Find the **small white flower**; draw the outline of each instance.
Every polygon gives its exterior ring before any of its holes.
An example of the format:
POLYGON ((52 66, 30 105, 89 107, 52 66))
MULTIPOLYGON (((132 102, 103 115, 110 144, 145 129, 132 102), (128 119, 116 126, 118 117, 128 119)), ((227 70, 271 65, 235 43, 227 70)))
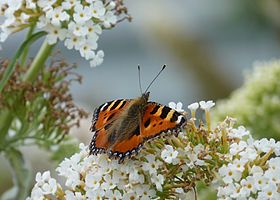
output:
POLYGON ((231 183, 227 184, 227 185, 223 187, 220 187, 219 186, 217 195, 219 198, 220 199, 230 198, 228 197, 231 196, 236 190, 236 186, 232 183, 231 183))
POLYGON ((269 141, 267 138, 263 138, 259 140, 257 140, 254 142, 254 146, 256 147, 259 152, 264 152, 266 153, 270 151, 270 150, 274 151, 277 147, 277 144, 273 138, 272 137, 269 141))
POLYGON ((30 17, 30 16, 22 12, 19 19, 21 22, 21 23, 25 23, 30 17))
POLYGON ((106 10, 104 6, 102 1, 96 0, 98 1, 94 1, 94 3, 90 5, 89 9, 91 13, 91 17, 92 16, 95 18, 99 18, 103 17, 106 11, 106 10))
POLYGON ((47 10, 53 7, 51 6, 57 1, 55 0, 38 0, 37 5, 43 9, 43 10, 47 10))
POLYGON ((26 8, 33 9, 37 8, 36 7, 36 1, 34 0, 26 0, 26 8))
POLYGON ((45 183, 42 187, 43 193, 46 194, 55 194, 55 193, 57 190, 57 183, 55 179, 51 178, 48 183, 45 183))
POLYGON ((69 32, 70 32, 79 37, 82 36, 86 36, 88 34, 88 30, 87 27, 81 24, 78 24, 72 21, 68 24, 68 28, 69 32))
POLYGON ((87 32, 87 36, 90 40, 93 36, 94 40, 97 36, 98 34, 99 36, 102 32, 102 29, 100 25, 99 24, 95 24, 91 21, 87 21, 89 22, 86 22, 86 26, 88 30, 87 32))
POLYGON ((85 198, 82 194, 81 192, 75 192, 68 190, 66 190, 65 193, 65 199, 70 200, 84 200, 85 198))
POLYGON ((115 8, 116 7, 116 3, 113 1, 111 1, 106 8, 108 9, 106 10, 111 10, 115 8))
POLYGON ((248 130, 246 130, 244 126, 240 126, 236 129, 231 129, 229 132, 229 136, 232 138, 237 138, 242 139, 244 135, 245 136, 250 134, 248 130))
POLYGON ((223 181, 226 183, 231 183, 234 181, 232 180, 238 181, 240 180, 242 173, 238 170, 237 170, 236 166, 230 163, 226 166, 227 165, 224 165, 218 170, 220 175, 223 177, 223 181))
POLYGON ((39 171, 36 175, 36 177, 35 179, 37 183, 36 184, 37 187, 40 187, 43 194, 55 194, 55 193, 57 189, 57 183, 55 179, 51 178, 50 173, 50 171, 47 171, 42 174, 39 171))
POLYGON ((240 171, 241 172, 243 172, 245 168, 244 167, 247 162, 247 160, 243 159, 234 159, 233 164, 235 165, 236 169, 240 171))
POLYGON ((193 112, 194 112, 199 108, 199 104, 196 102, 194 103, 193 103, 189 105, 188 104, 188 109, 189 109, 193 112))
MULTIPOLYGON (((234 190, 232 191, 231 192, 231 193, 230 197, 234 199, 247 199, 245 198, 246 194, 244 194, 241 190, 241 186, 237 183, 233 184, 229 184, 232 185, 234 190)), ((225 188, 228 189, 228 187, 225 188)))
POLYGON ((139 199, 137 198, 139 198, 137 194, 136 193, 131 191, 132 192, 125 193, 123 196, 123 200, 139 199))
POLYGON ((91 18, 91 15, 89 7, 85 7, 80 4, 76 5, 75 4, 74 11, 73 17, 75 22, 79 24, 83 24, 91 18))
POLYGON ((260 190, 267 184, 268 180, 268 179, 261 174, 260 173, 256 173, 252 175, 254 176, 253 177, 256 189, 259 190, 260 190))
POLYGON ((51 24, 55 26, 60 26, 62 21, 68 21, 69 19, 69 15, 65 12, 67 11, 64 11, 62 7, 56 7, 56 8, 48 10, 46 13, 46 17, 50 20, 51 24))
POLYGON ((274 152, 276 156, 280 156, 280 141, 277 141, 275 144, 274 148, 274 152))
POLYGON ((201 101, 199 102, 201 109, 206 110, 204 111, 208 111, 216 104, 211 100, 206 102, 205 101, 201 101))
POLYGON ((10 11, 13 12, 17 10, 22 6, 23 2, 22 0, 10 0, 6 2, 8 5, 8 9, 12 10, 10 11))
POLYGON ((47 26, 50 22, 51 21, 44 16, 40 16, 37 22, 37 26, 40 30, 41 29, 47 26))
POLYGON ((0 31, 0 42, 4 42, 12 32, 11 29, 5 27, 1 27, 2 29, 2 31, 0 31))
POLYGON ((183 108, 182 110, 183 105, 182 102, 174 103, 176 102, 170 102, 169 105, 170 108, 174 109, 178 112, 184 112, 183 108))
POLYGON ((67 179, 65 183, 66 186, 71 188, 73 189, 78 185, 81 183, 80 176, 79 172, 69 169, 67 171, 66 169, 67 175, 68 176, 65 176, 67 179))
POLYGON ((142 168, 144 171, 148 171, 151 174, 157 174, 157 169, 158 169, 161 164, 162 166, 162 162, 158 160, 155 160, 155 156, 153 155, 148 155, 145 157, 147 160, 147 162, 145 162, 142 164, 142 168))
POLYGON ((102 174, 88 174, 85 178, 85 182, 86 186, 90 188, 90 189, 94 191, 95 190, 97 190, 100 186, 100 182, 102 178, 102 174))
POLYGON ((250 193, 255 193, 257 190, 255 185, 255 181, 254 177, 250 176, 249 175, 246 179, 242 179, 240 183, 241 183, 241 185, 245 191, 243 191, 247 194, 248 194, 249 197, 250 193))
POLYGON ((31 196, 30 196, 29 200, 43 200, 45 199, 44 194, 41 188, 35 185, 31 192, 31 196))
POLYGON ((265 177, 270 180, 268 181, 272 183, 279 184, 280 182, 280 171, 278 167, 278 170, 275 170, 270 168, 264 172, 264 177, 265 177))
POLYGON ((95 55, 94 51, 92 50, 95 50, 97 47, 97 43, 95 43, 95 46, 94 46, 87 42, 85 42, 85 43, 81 45, 79 49, 80 53, 80 55, 86 59, 87 60, 93 59, 95 55))
POLYGON ((248 146, 246 142, 242 141, 238 142, 240 143, 232 143, 230 146, 230 153, 231 155, 235 155, 241 152, 242 151, 248 146))
POLYGON ((86 192, 85 196, 88 197, 85 199, 91 199, 95 200, 104 199, 105 194, 106 194, 104 190, 101 188, 100 188, 96 190, 87 189, 86 192))
POLYGON ((243 151, 238 154, 242 157, 241 158, 246 160, 246 159, 250 161, 253 161, 258 155, 258 154, 255 148, 254 148, 250 146, 248 147, 243 151))
POLYGON ((123 199, 123 197, 120 191, 118 190, 108 190, 107 192, 106 190, 106 195, 105 195, 108 199, 121 200, 123 199))
POLYGON ((99 50, 93 57, 91 61, 90 62, 90 66, 93 67, 94 67, 101 64, 103 62, 104 56, 104 52, 101 50, 99 50))
POLYGON ((82 44, 85 43, 85 39, 84 37, 80 37, 70 33, 66 38, 64 42, 64 44, 68 49, 72 49, 74 48, 75 50, 79 50, 82 44))
POLYGON ((280 170, 280 157, 274 157, 276 158, 272 158, 269 160, 267 162, 269 166, 272 170, 278 170, 276 169, 280 170))
POLYGON ((73 0, 65 0, 61 3, 63 4, 61 5, 64 10, 69 10, 76 5, 76 6, 80 4, 79 1, 73 0))
POLYGON ((101 188, 105 190, 105 191, 108 190, 112 190, 117 186, 116 184, 118 183, 115 183, 110 174, 106 174, 103 178, 104 182, 101 184, 101 188))
POLYGON ((117 18, 114 14, 113 12, 109 11, 102 17, 104 27, 106 28, 110 28, 117 23, 117 18))
POLYGON ((257 174, 263 175, 263 169, 261 167, 254 165, 253 166, 250 170, 250 174, 254 175, 257 174))
POLYGON ((162 191, 162 186, 164 182, 164 176, 160 174, 156 175, 153 175, 151 178, 152 183, 154 183, 155 184, 158 191, 162 191))
POLYGON ((267 184, 263 189, 262 187, 262 189, 258 194, 258 198, 256 199, 261 200, 267 199, 272 200, 276 200, 280 198, 280 193, 276 190, 278 189, 276 185, 272 183, 267 184))
POLYGON ((156 191, 152 189, 150 189, 150 186, 145 184, 140 184, 142 185, 138 185, 132 189, 135 190, 137 195, 139 196, 137 197, 142 197, 138 199, 143 200, 149 200, 153 198, 151 197, 155 197, 156 191))
POLYGON ((59 40, 57 39, 61 40, 64 40, 67 34, 67 30, 65 29, 53 26, 48 26, 46 29, 47 32, 48 30, 48 35, 46 37, 47 41, 50 45, 54 44, 59 40))
POLYGON ((165 149, 161 152, 161 158, 166 162, 170 164, 174 162, 174 161, 177 157, 178 153, 179 152, 175 150, 174 151, 173 146, 169 145, 165 145, 165 149))

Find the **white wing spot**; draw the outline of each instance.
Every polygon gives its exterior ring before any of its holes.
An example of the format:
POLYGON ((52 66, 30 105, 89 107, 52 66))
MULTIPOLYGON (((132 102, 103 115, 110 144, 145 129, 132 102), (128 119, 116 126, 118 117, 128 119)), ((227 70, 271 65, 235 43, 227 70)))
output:
POLYGON ((101 108, 100 110, 103 111, 104 107, 109 103, 105 103, 101 108))
POLYGON ((176 122, 178 125, 180 123, 183 117, 184 116, 179 116, 176 122))

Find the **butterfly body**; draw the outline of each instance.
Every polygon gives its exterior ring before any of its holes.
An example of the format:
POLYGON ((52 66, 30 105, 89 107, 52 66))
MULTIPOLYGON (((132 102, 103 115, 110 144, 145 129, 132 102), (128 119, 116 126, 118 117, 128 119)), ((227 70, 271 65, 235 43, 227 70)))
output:
POLYGON ((145 93, 141 97, 131 100, 127 106, 116 116, 111 118, 113 122, 108 122, 107 127, 107 135, 106 141, 108 145, 107 144, 109 150, 110 149, 117 143, 127 140, 131 138, 135 132, 139 132, 139 126, 143 117, 144 112, 148 101, 149 95, 149 93, 145 93))

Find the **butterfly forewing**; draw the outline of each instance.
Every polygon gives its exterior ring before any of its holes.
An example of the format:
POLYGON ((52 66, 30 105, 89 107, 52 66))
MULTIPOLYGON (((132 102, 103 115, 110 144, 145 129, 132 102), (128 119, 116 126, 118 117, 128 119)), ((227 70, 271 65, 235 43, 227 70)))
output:
POLYGON ((107 137, 106 128, 111 125, 118 116, 129 104, 131 100, 125 99, 120 99, 112 101, 103 104, 98 108, 94 111, 92 123, 90 130, 93 132, 93 137, 90 144, 90 153, 93 154, 102 152, 106 150, 108 146, 107 145, 107 137))

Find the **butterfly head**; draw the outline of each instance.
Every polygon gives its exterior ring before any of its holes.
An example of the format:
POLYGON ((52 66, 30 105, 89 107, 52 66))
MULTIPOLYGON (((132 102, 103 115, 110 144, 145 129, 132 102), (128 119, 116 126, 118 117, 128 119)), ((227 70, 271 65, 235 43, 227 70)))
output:
POLYGON ((148 102, 149 98, 150 92, 147 92, 143 93, 141 97, 143 100, 143 102, 148 102))
POLYGON ((143 112, 148 102, 149 98, 150 92, 147 92, 143 93, 141 97, 140 97, 135 101, 138 103, 136 103, 139 107, 140 111, 141 109, 143 112))

